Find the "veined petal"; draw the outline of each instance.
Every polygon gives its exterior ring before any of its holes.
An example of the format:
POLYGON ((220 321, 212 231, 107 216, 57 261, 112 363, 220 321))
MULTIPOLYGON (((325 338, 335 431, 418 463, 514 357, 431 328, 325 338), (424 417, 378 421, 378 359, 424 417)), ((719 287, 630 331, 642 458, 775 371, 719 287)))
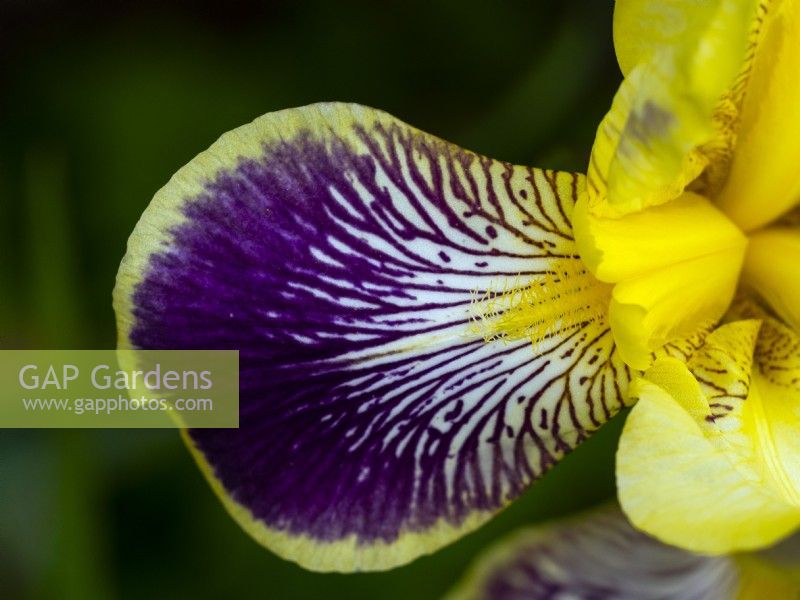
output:
POLYGON ((780 2, 773 2, 767 15, 752 67, 742 109, 740 129, 728 180, 718 199, 719 204, 731 218, 747 231, 754 230, 774 220, 800 201, 800 172, 797 168, 797 158, 800 154, 800 137, 796 134, 800 126, 800 78, 796 77, 800 59, 800 4, 792 0, 780 2))
MULTIPOLYGON (((738 380, 749 380, 749 390, 739 389, 738 397, 734 394, 716 402, 713 417, 714 426, 724 433, 719 438, 736 456, 737 468, 748 470, 749 475, 762 481, 787 502, 800 507, 800 440, 796 434, 800 429, 800 334, 751 304, 742 311, 760 319, 761 325, 756 342, 752 374, 738 374, 738 380)), ((715 351, 698 352, 688 363, 701 382, 706 381, 706 395, 720 397, 719 389, 733 389, 736 385, 730 380, 732 369, 723 369, 708 358, 723 356, 743 340, 741 335, 736 337, 719 338, 718 347, 715 351)))
POLYGON ((795 444, 770 432, 777 425, 781 432, 797 431, 797 422, 785 422, 782 405, 787 398, 764 395, 759 370, 751 377, 753 352, 759 330, 757 321, 744 321, 725 325, 712 334, 687 365, 673 359, 662 359, 631 387, 631 394, 639 398, 626 423, 617 454, 618 492, 623 509, 636 527, 666 542, 699 552, 722 553, 763 547, 783 537, 800 525, 800 503, 790 496, 786 481, 789 455, 793 457, 795 444))
MULTIPOLYGON (((676 3, 668 3, 667 8, 656 8, 653 2, 622 3, 615 38, 630 69, 613 103, 612 108, 599 127, 588 171, 589 209, 598 216, 617 217, 670 201, 680 195, 686 186, 700 175, 709 162, 701 147, 711 143, 721 134, 715 116, 718 106, 733 84, 745 61, 749 30, 755 14, 755 0, 722 0, 682 10, 692 16, 684 27, 686 34, 668 43, 658 43, 663 36, 657 35, 653 44, 633 41, 638 34, 634 25, 654 10, 660 14, 667 14, 676 3), (632 46, 626 50, 622 37, 631 39, 632 46)), ((686 16, 668 17, 676 22, 686 16)))
POLYGON ((753 288, 796 332, 800 332, 800 275, 800 227, 792 228, 776 228, 764 230, 751 236, 743 271, 743 282, 753 288))
POLYGON ((738 587, 737 565, 729 557, 712 557, 696 555, 662 543, 634 529, 617 507, 613 506, 535 528, 520 531, 490 550, 481 557, 465 578, 446 600, 541 600, 557 598, 652 600, 670 598, 691 598, 695 600, 714 600, 734 597, 738 587))
POLYGON ((793 393, 800 392, 800 335, 794 330, 774 319, 763 315, 764 324, 761 331, 756 349, 755 358, 758 365, 760 375, 771 384, 782 388, 793 393))
POLYGON ((530 291, 547 281, 544 299, 576 294, 601 284, 588 278, 576 290, 559 275, 580 272, 569 217, 583 182, 579 176, 512 166, 475 155, 412 128, 383 113, 354 105, 324 104, 270 114, 229 133, 186 166, 156 196, 132 235, 118 278, 115 299, 122 345, 150 348, 230 348, 240 350, 240 430, 188 430, 185 439, 209 481, 235 519, 264 546, 311 569, 348 571, 390 568, 442 547, 488 519, 620 408, 630 374, 613 349, 613 341, 603 316, 577 320, 547 307, 531 307, 532 321, 541 338, 485 341, 472 320, 475 300, 513 283, 530 291))

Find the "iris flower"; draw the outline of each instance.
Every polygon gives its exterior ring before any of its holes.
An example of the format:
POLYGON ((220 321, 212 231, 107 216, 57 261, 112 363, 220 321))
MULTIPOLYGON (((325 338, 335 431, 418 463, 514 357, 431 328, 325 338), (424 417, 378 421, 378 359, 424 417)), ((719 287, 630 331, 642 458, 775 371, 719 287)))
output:
POLYGON ((779 545, 757 553, 720 556, 697 555, 659 542, 632 527, 617 506, 610 505, 581 515, 516 532, 480 557, 468 574, 445 600, 542 600, 556 598, 581 598, 627 600, 655 600, 669 598, 691 598, 697 600, 755 600, 796 598, 800 593, 798 538, 794 537, 779 545))
POLYGON ((624 406, 634 403, 617 453, 620 503, 637 528, 692 550, 721 553, 771 544, 800 525, 800 285, 796 276, 800 250, 798 222, 800 135, 800 2, 619 0, 615 13, 615 43, 625 79, 598 131, 586 176, 513 165, 476 155, 411 127, 382 112, 356 105, 329 103, 271 113, 226 134, 177 173, 155 196, 130 238, 114 293, 121 346, 157 349, 215 348, 240 350, 240 429, 183 431, 189 450, 234 519, 265 547, 312 570, 384 570, 434 551, 486 522, 624 406))

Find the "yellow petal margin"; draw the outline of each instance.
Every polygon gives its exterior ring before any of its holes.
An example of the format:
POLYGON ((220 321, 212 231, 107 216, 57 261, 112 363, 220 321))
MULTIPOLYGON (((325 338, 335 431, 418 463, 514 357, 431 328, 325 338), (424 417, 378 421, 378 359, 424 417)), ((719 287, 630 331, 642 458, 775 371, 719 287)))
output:
POLYGON ((718 133, 714 120, 715 111, 745 62, 749 36, 757 3, 753 0, 720 0, 708 3, 687 3, 678 10, 678 2, 668 2, 661 8, 653 2, 625 2, 618 4, 615 28, 615 38, 624 71, 630 69, 607 115, 599 126, 588 171, 588 191, 592 213, 617 217, 675 199, 704 169, 709 162, 700 147, 712 141, 718 133), (664 28, 662 33, 652 36, 653 42, 642 42, 656 27, 664 28), (659 15, 654 25, 641 25, 654 20, 647 16, 654 11, 659 15), (660 26, 658 22, 669 22, 667 27, 660 26))
POLYGON ((772 348, 776 343, 785 349, 785 341, 777 343, 774 331, 759 332, 759 321, 740 321, 723 326, 710 335, 703 346, 687 365, 675 359, 660 359, 631 388, 638 401, 627 420, 617 454, 618 491, 622 507, 635 526, 661 540, 697 552, 717 554, 761 548, 778 540, 800 526, 800 503, 796 497, 797 481, 790 468, 800 462, 800 452, 787 433, 798 429, 797 407, 800 403, 798 391, 788 388, 776 396, 774 384, 764 373, 765 344, 772 348))

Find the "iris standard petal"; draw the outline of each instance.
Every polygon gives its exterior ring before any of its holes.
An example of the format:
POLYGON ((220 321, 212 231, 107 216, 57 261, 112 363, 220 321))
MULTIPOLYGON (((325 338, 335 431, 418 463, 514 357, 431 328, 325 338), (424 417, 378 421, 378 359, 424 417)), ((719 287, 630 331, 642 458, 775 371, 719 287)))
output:
POLYGON ((669 43, 656 45, 662 34, 654 35, 654 44, 635 42, 648 31, 639 32, 636 24, 652 11, 665 16, 678 2, 656 7, 654 2, 622 3, 615 38, 624 59, 622 64, 630 69, 614 100, 611 109, 599 126, 588 171, 588 189, 591 211, 598 215, 616 217, 669 201, 679 196, 686 186, 700 175, 710 161, 702 147, 716 142, 718 137, 727 135, 715 117, 720 104, 733 85, 746 60, 748 37, 756 11, 755 0, 721 0, 684 7, 667 18, 674 21, 687 20, 684 33, 669 43), (631 40, 632 47, 626 49, 623 38, 631 40))
POLYGON ((688 184, 701 174, 707 163, 706 159, 695 147, 711 138, 709 119, 700 118, 685 110, 686 116, 678 116, 674 113, 678 108, 669 96, 668 80, 650 74, 654 67, 639 64, 622 83, 613 101, 611 108, 598 127, 587 171, 588 208, 597 216, 617 218, 653 205, 662 204, 680 195, 688 184))
MULTIPOLYGON (((761 368, 753 364, 753 351, 762 356, 763 333, 759 333, 759 321, 742 321, 722 326, 707 338, 705 345, 689 360, 689 367, 674 359, 660 359, 643 377, 632 384, 631 392, 638 400, 627 421, 617 453, 618 492, 623 509, 636 527, 666 542, 699 552, 724 553, 764 547, 787 535, 800 524, 800 504, 788 493, 786 459, 794 456, 794 444, 771 433, 775 414, 765 415, 766 408, 777 411, 786 398, 762 395, 761 368)), ((796 420, 786 424, 786 432, 797 425, 796 420)))
POLYGON ((741 123, 728 181, 717 202, 733 220, 746 231, 752 231, 769 223, 800 202, 800 171, 797 167, 797 158, 800 154, 800 137, 796 134, 800 126, 800 78, 797 73, 800 56, 800 4, 793 0, 771 2, 752 66, 741 115, 741 123))
POLYGON ((229 133, 186 166, 156 196, 131 237, 114 294, 122 345, 150 348, 228 348, 240 350, 240 428, 236 430, 194 430, 186 432, 187 443, 210 482, 236 520, 261 543, 285 557, 316 570, 388 569, 440 548, 488 519, 620 408, 631 373, 615 354, 602 307, 582 313, 588 303, 605 298, 602 285, 584 272, 581 286, 560 282, 560 273, 582 273, 569 224, 574 201, 584 183, 580 176, 514 166, 478 156, 416 130, 383 113, 355 105, 325 104, 271 114, 229 133), (488 341, 473 316, 482 299, 510 286, 538 299, 526 313, 537 336, 488 341))
POLYGON ((483 555, 468 575, 446 600, 520 600, 583 599, 650 600, 676 598, 711 600, 734 598, 739 585, 737 567, 731 558, 700 556, 664 544, 634 529, 617 507, 599 509, 573 518, 518 532, 483 555))
POLYGON ((745 3, 734 0, 713 0, 701 2, 682 0, 615 0, 613 30, 616 55, 623 74, 627 75, 637 64, 649 61, 660 48, 675 46, 689 46, 688 51, 695 51, 698 39, 710 44, 726 44, 731 43, 725 36, 729 33, 722 30, 724 19, 720 17, 727 12, 732 19, 735 11, 749 10, 753 3, 745 3), (716 21, 720 27, 710 26, 716 21), (723 38, 714 42, 714 37, 723 38))

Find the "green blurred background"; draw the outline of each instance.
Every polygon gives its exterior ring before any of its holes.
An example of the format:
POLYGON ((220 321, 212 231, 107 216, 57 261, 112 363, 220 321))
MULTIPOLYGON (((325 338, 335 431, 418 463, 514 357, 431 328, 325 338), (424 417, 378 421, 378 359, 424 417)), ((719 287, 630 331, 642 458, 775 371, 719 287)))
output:
MULTIPOLYGON (((612 2, 577 0, 510 2, 495 0, 328 2, 321 1, 164 3, 151 0, 133 3, 0 0, 0 348, 113 348, 116 340, 110 295, 127 236, 152 195, 175 171, 224 132, 268 111, 324 100, 354 101, 387 110, 407 122, 478 152, 518 163, 583 171, 596 127, 620 81, 611 43, 612 2)), ((260 548, 230 520, 197 471, 175 431, 0 431, 0 598, 410 598, 437 598, 447 590, 481 549, 516 528, 592 505, 613 496, 613 454, 622 421, 617 418, 489 525, 439 553, 388 573, 341 576, 308 573, 260 548)))

